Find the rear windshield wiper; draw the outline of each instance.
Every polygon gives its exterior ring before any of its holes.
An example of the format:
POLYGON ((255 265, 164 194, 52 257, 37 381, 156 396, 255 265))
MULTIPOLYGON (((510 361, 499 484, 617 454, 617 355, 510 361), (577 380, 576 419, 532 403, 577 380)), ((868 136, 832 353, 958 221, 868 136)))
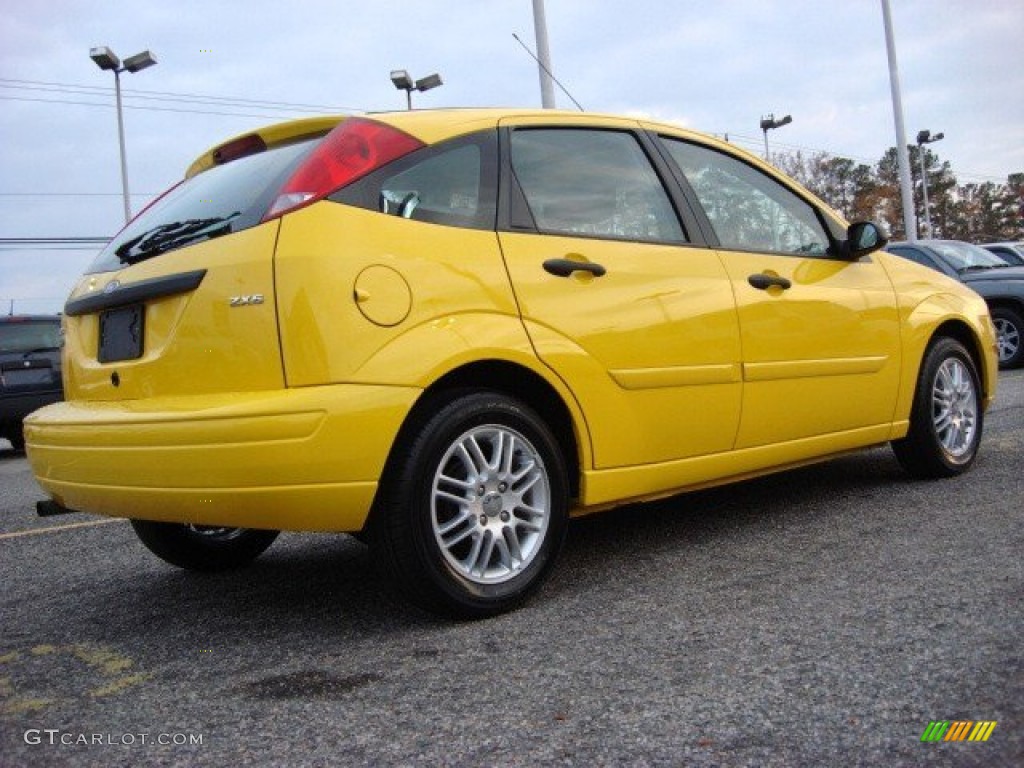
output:
POLYGON ((124 242, 115 249, 115 254, 122 263, 133 264, 164 252, 198 240, 211 238, 230 233, 232 219, 241 214, 238 210, 227 216, 192 219, 160 225, 124 242))

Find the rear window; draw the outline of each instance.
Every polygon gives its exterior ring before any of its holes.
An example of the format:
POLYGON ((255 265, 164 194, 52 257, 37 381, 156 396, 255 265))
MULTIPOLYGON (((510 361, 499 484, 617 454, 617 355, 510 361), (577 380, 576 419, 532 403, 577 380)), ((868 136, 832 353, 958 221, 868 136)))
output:
POLYGON ((182 182, 168 191, 112 239, 88 269, 87 273, 107 272, 201 241, 246 229, 258 225, 281 185, 323 137, 318 137, 276 147, 215 167, 182 182))
POLYGON ((37 320, 0 322, 0 352, 28 352, 40 350, 56 349, 62 346, 62 337, 59 319, 41 321, 37 320))

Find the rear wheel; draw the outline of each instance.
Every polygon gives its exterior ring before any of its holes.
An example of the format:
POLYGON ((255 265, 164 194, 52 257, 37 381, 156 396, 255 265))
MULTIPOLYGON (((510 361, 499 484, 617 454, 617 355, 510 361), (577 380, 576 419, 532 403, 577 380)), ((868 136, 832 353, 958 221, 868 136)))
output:
POLYGON ((228 570, 246 566, 266 550, 278 536, 279 531, 193 525, 139 520, 132 520, 131 524, 138 537, 149 550, 168 563, 190 570, 210 572, 228 570))
POLYGON ((1006 369, 1019 367, 1024 361, 1024 346, 1022 336, 1024 332, 1024 321, 1022 321, 1021 315, 1012 309, 1004 307, 996 307, 991 312, 997 336, 999 363, 1000 368, 1006 369))
POLYGON ((950 477, 964 472, 975 460, 980 442, 983 424, 980 381, 974 362, 964 347, 953 338, 940 338, 933 342, 925 355, 920 371, 912 407, 909 432, 906 437, 892 443, 895 455, 906 471, 913 476, 925 478, 950 477))
POLYGON ((557 443, 547 425, 526 405, 497 393, 469 393, 450 401, 418 428, 407 446, 400 447, 393 471, 382 488, 381 520, 373 543, 379 560, 402 594, 425 610, 462 618, 482 618, 513 609, 537 589, 549 573, 564 540, 568 514, 568 497, 565 465, 557 443))

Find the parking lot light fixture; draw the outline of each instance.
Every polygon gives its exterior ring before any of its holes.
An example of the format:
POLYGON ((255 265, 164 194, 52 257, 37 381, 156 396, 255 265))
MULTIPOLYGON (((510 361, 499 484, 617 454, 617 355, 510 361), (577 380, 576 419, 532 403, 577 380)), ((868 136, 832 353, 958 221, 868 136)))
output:
POLYGON ((393 70, 390 74, 390 79, 397 89, 406 91, 407 100, 407 109, 412 110, 411 94, 413 90, 423 92, 435 88, 443 84, 442 78, 439 74, 435 73, 415 81, 413 79, 406 70, 393 70))
POLYGON ((135 73, 156 64, 157 60, 148 49, 129 57, 122 62, 108 47, 101 46, 90 49, 90 57, 100 69, 113 71, 115 79, 115 89, 120 155, 124 212, 126 224, 131 218, 131 214, 127 173, 123 115, 120 84, 120 72, 135 73))
POLYGON ((923 237, 928 238, 932 237, 932 227, 930 219, 930 215, 927 184, 927 171, 925 161, 925 153, 923 148, 925 144, 936 142, 944 138, 944 133, 940 132, 932 136, 929 130, 925 129, 918 132, 916 139, 918 147, 918 155, 921 168, 924 222, 923 229, 923 237))
POLYGON ((792 122, 792 115, 786 115, 777 121, 774 117, 774 113, 770 113, 767 118, 761 117, 760 126, 764 134, 765 152, 765 160, 767 163, 769 153, 767 135, 768 130, 775 129, 786 125, 792 122))

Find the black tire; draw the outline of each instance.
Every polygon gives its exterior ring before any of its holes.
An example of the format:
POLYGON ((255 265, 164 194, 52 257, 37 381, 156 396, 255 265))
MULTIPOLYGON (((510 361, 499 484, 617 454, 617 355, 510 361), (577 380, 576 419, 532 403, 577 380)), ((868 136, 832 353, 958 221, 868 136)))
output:
POLYGON ((966 471, 976 458, 983 427, 983 416, 980 380, 975 364, 963 345, 951 338, 942 337, 934 340, 925 355, 920 369, 910 416, 910 428, 906 437, 892 442, 892 448, 901 465, 910 475, 920 478, 952 477, 966 471))
POLYGON ((249 564, 265 551, 279 535, 279 531, 236 528, 201 526, 132 519, 131 523, 136 535, 149 550, 168 563, 188 570, 214 572, 240 568, 249 564))
POLYGON ((6 436, 11 444, 14 451, 20 453, 25 452, 25 439, 21 427, 17 426, 15 431, 6 436))
POLYGON ((401 595, 424 610, 455 618, 484 618, 515 609, 541 586, 554 564, 564 540, 568 517, 568 486, 564 458, 550 429, 529 407, 503 394, 469 391, 443 404, 413 431, 405 445, 398 445, 380 490, 373 541, 375 557, 401 595))
POLYGON ((992 319, 996 328, 999 354, 999 369, 1008 369, 1020 367, 1024 362, 1024 321, 1019 313, 1008 307, 997 307, 991 310, 992 319))

